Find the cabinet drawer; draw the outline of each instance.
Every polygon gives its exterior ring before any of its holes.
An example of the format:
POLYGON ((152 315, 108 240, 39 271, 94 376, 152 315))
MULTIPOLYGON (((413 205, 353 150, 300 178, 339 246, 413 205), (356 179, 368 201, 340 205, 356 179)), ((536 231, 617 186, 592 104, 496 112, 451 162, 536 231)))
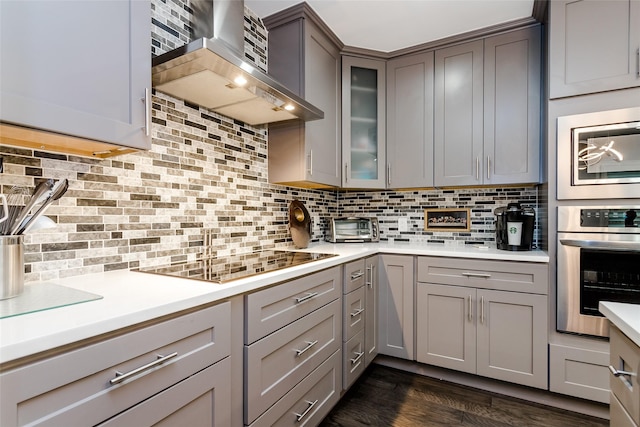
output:
POLYGON ((365 259, 355 261, 345 264, 344 275, 344 294, 347 294, 358 288, 362 287, 365 283, 365 274, 366 270, 365 263, 365 259))
POLYGON ((609 383, 609 372, 608 368, 609 356, 608 352, 590 350, 553 344, 549 344, 549 389, 553 392, 604 403, 609 403, 610 388, 609 383))
POLYGON ((341 384, 341 352, 337 351, 268 410, 253 423, 250 427, 269 426, 286 427, 307 426, 313 426, 318 425, 340 398, 341 384))
POLYGON ((245 344, 250 344, 263 337, 306 315, 339 297, 341 293, 341 267, 335 267, 254 293, 247 295, 245 301, 246 331, 245 344))
POLYGON ((108 427, 153 426, 157 427, 186 426, 193 425, 196 418, 198 425, 216 427, 227 427, 231 425, 231 402, 229 390, 231 383, 231 365, 230 358, 226 358, 164 391, 99 425, 99 427, 108 427))
POLYGON ((230 302, 221 304, 137 330, 4 373, 0 377, 0 393, 3 397, 0 425, 21 425, 31 423, 35 425, 94 425, 148 398, 222 359, 230 354, 230 302), (118 377, 117 372, 128 373, 157 361, 159 355, 169 356, 164 363, 150 367, 116 384, 110 382, 118 377))
POLYGON ((610 333, 610 367, 620 371, 630 372, 633 375, 620 375, 616 378, 612 373, 610 376, 611 391, 619 401, 629 414, 636 424, 640 424, 640 387, 638 374, 640 376, 640 349, 626 336, 618 329, 611 324, 610 333))
POLYGON ((343 340, 346 341, 350 339, 358 332, 364 330, 365 316, 365 288, 362 287, 344 296, 343 303, 344 301, 344 319, 343 323, 344 327, 343 334, 343 340))
POLYGON ((245 348, 245 398, 245 422, 249 424, 284 395, 339 348, 341 343, 341 300, 336 300, 331 303, 245 348))
POLYGON ((355 336, 345 343, 343 345, 343 378, 344 390, 348 389, 365 370, 364 331, 359 331, 355 336))
POLYGON ((520 292, 544 294, 548 294, 548 264, 507 261, 501 261, 431 257, 418 257, 417 282, 466 286, 520 292))

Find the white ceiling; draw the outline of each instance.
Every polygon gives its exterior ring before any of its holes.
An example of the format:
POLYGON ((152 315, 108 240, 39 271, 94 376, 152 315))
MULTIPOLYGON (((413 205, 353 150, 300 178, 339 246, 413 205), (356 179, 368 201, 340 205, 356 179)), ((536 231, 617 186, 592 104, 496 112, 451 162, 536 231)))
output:
MULTIPOLYGON (((531 17, 534 0, 307 0, 308 3, 345 45, 385 52, 390 52, 478 29, 518 19, 531 17)), ((245 0, 245 6, 262 18, 301 2, 301 0, 245 0)))

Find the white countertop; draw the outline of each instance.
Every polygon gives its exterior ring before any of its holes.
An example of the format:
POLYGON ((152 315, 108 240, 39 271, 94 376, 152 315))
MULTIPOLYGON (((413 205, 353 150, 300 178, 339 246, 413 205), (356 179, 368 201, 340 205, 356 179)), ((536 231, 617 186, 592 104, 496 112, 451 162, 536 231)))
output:
MULTIPOLYGON (((104 298, 74 305, 6 318, 0 320, 0 364, 15 360, 187 309, 253 291, 306 274, 378 253, 437 256, 548 263, 549 256, 543 251, 515 252, 469 246, 450 246, 434 244, 385 243, 375 244, 321 244, 313 245, 304 251, 338 254, 338 256, 222 284, 122 270, 73 277, 48 282, 97 294, 104 298)), ((38 283, 31 283, 24 286, 38 286, 38 283)))
POLYGON ((638 346, 640 347, 640 304, 634 304, 611 302, 599 302, 599 311, 612 323, 638 346))

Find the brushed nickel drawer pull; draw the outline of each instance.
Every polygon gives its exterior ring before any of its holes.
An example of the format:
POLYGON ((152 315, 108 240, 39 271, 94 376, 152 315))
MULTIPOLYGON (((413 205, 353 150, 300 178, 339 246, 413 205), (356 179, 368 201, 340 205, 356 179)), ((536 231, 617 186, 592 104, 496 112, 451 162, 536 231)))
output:
POLYGON ((472 297, 473 296, 469 295, 468 300, 468 320, 471 321, 472 321, 472 314, 473 308, 472 301, 472 297))
POLYGON ((350 313, 350 315, 352 318, 357 316, 361 314, 361 313, 365 311, 365 309, 363 308, 359 308, 354 312, 350 313))
POLYGON ((616 377, 624 376, 627 377, 637 377, 637 373, 621 370, 619 370, 610 365, 609 364, 609 369, 612 374, 616 377))
POLYGON ((356 357, 351 359, 350 360, 352 364, 353 365, 354 365, 361 359, 364 354, 364 352, 354 352, 355 355, 356 353, 356 357))
POLYGON ((358 279, 364 275, 364 272, 360 270, 359 271, 352 273, 350 277, 351 279, 351 281, 357 280, 358 279))
POLYGON ((307 415, 318 402, 318 398, 314 402, 308 401, 305 402, 309 405, 307 408, 302 414, 294 413, 296 416, 296 422, 301 422, 303 418, 307 415))
POLYGON ((296 357, 299 357, 319 342, 316 340, 312 342, 306 341, 307 345, 304 349, 300 350, 299 349, 295 349, 296 355, 296 357))
POLYGON ((466 277, 481 278, 491 278, 491 274, 487 273, 478 273, 468 272, 465 272, 461 273, 461 275, 466 277))
POLYGON ((142 101, 144 104, 145 111, 144 115, 145 119, 144 132, 145 130, 145 136, 150 136, 151 122, 151 96, 149 88, 145 88, 145 92, 144 97, 142 101))
POLYGON ((162 355, 157 355, 157 360, 154 361, 126 373, 122 373, 116 370, 116 377, 110 380, 110 385, 115 385, 120 383, 130 378, 150 369, 160 365, 173 358, 179 354, 176 352, 164 356, 162 355))
POLYGON ((485 319, 484 310, 484 296, 482 296, 481 299, 481 323, 484 324, 484 317, 485 319))
POLYGON ((312 292, 314 293, 308 293, 303 297, 299 297, 295 299, 296 304, 297 303, 300 303, 308 300, 313 298, 317 296, 319 294, 316 292, 312 292))

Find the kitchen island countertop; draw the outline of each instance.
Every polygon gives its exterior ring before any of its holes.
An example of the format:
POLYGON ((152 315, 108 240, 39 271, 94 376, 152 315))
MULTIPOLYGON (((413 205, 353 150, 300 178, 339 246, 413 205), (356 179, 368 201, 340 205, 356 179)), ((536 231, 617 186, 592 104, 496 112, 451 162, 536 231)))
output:
POLYGON ((638 346, 640 347, 640 304, 635 304, 612 302, 599 302, 599 311, 622 332, 638 346))
MULTIPOLYGON (((412 244, 398 242, 394 243, 333 244, 321 243, 313 244, 304 251, 330 253, 338 256, 222 284, 123 270, 77 276, 48 282, 101 295, 102 299, 7 318, 0 320, 0 366, 30 356, 185 310, 223 300, 250 292, 301 276, 368 256, 383 253, 406 255, 420 255, 548 263, 549 257, 544 251, 514 252, 498 250, 494 247, 480 247, 473 245, 412 244)), ((37 281, 24 286, 39 286, 37 281)))

